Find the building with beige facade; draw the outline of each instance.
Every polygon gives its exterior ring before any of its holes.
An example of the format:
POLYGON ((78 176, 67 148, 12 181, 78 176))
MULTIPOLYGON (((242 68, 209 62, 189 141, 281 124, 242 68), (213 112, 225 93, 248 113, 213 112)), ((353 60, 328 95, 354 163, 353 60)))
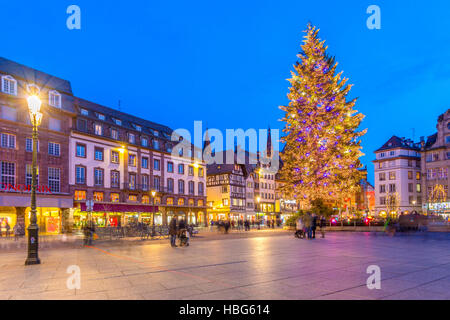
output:
POLYGON ((421 142, 421 151, 422 185, 423 183, 422 198, 424 199, 423 206, 423 212, 440 214, 448 219, 450 212, 450 202, 448 198, 450 179, 448 174, 450 163, 450 109, 438 117, 438 121, 436 126, 437 132, 421 142))
POLYGON ((408 139, 393 136, 380 148, 375 151, 376 158, 373 162, 375 166, 375 215, 385 217, 389 215, 396 216, 402 212, 407 213, 415 211, 420 212, 422 205, 422 178, 420 144, 408 139))

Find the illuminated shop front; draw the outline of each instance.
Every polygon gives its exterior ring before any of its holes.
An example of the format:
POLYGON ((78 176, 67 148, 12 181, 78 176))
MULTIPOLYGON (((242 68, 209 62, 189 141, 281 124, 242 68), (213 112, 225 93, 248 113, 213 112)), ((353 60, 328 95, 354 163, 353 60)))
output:
POLYGON ((448 221, 450 218, 450 202, 441 202, 437 203, 428 203, 427 205, 428 213, 437 215, 441 216, 446 220, 448 221))
MULTIPOLYGON (((37 193, 37 210, 36 215, 40 234, 59 234, 63 232, 64 228, 64 212, 70 210, 74 204, 71 196, 67 195, 43 193, 37 193)), ((5 232, 7 223, 10 227, 10 232, 12 232, 15 225, 19 223, 26 229, 30 223, 30 205, 31 199, 30 194, 27 190, 11 189, 0 191, 0 226, 5 232)))
MULTIPOLYGON (((98 227, 105 227, 112 226, 110 227, 124 226, 135 223, 142 222, 151 224, 153 212, 155 215, 155 224, 163 219, 157 217, 162 215, 158 211, 158 206, 138 204, 108 203, 94 203, 93 209, 91 213, 92 218, 98 227)), ((89 216, 89 212, 87 212, 87 207, 85 202, 81 202, 77 204, 78 208, 73 214, 73 226, 77 229, 81 228, 87 220, 89 216)))

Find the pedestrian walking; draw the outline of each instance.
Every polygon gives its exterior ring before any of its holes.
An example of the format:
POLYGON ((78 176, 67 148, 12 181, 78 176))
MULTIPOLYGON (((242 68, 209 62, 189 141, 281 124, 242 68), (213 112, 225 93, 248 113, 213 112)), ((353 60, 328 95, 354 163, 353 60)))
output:
POLYGON ((324 238, 325 238, 325 234, 326 220, 324 216, 322 215, 320 219, 320 225, 321 237, 324 238))
POLYGON ((10 237, 9 236, 11 227, 10 226, 8 222, 8 220, 6 220, 6 226, 5 224, 6 234, 6 238, 10 237))
POLYGON ((308 212, 305 217, 304 220, 304 224, 306 231, 306 232, 308 239, 311 239, 312 235, 311 233, 312 231, 311 226, 312 228, 312 219, 311 214, 312 213, 308 212))
POLYGON ((312 238, 315 239, 315 235, 317 226, 317 218, 316 214, 313 214, 312 219, 312 223, 311 227, 312 233, 312 238))
POLYGON ((184 219, 182 217, 178 225, 178 236, 180 240, 180 247, 182 242, 182 240, 181 239, 183 234, 185 233, 186 229, 186 224, 184 219))
POLYGON ((170 221, 169 228, 170 242, 172 247, 177 247, 176 243, 177 229, 177 221, 175 217, 170 221))

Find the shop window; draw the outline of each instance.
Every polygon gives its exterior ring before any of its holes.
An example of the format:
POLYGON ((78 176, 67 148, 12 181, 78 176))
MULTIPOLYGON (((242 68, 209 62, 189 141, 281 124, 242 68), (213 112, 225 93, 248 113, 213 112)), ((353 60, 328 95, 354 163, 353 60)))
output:
POLYGON ((82 190, 75 190, 74 195, 74 200, 78 201, 82 201, 86 200, 87 196, 86 198, 86 191, 82 190))
POLYGON ((145 195, 143 196, 142 197, 142 203, 144 204, 148 204, 150 203, 150 199, 149 196, 145 195))
POLYGON ((119 202, 119 193, 111 193, 110 196, 110 202, 116 203, 119 202))
POLYGON ((94 192, 93 195, 93 200, 96 202, 103 202, 104 200, 104 193, 102 192, 94 192))

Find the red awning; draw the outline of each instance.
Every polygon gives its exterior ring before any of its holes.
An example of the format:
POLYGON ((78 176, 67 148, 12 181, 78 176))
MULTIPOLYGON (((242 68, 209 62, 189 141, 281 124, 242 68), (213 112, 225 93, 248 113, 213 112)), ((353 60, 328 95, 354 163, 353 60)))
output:
MULTIPOLYGON (((145 205, 123 204, 96 203, 94 203, 93 210, 95 212, 140 212, 144 213, 144 212, 148 213, 157 212, 158 210, 158 206, 145 205)), ((80 203, 80 207, 81 211, 86 211, 87 208, 85 203, 80 203)))

